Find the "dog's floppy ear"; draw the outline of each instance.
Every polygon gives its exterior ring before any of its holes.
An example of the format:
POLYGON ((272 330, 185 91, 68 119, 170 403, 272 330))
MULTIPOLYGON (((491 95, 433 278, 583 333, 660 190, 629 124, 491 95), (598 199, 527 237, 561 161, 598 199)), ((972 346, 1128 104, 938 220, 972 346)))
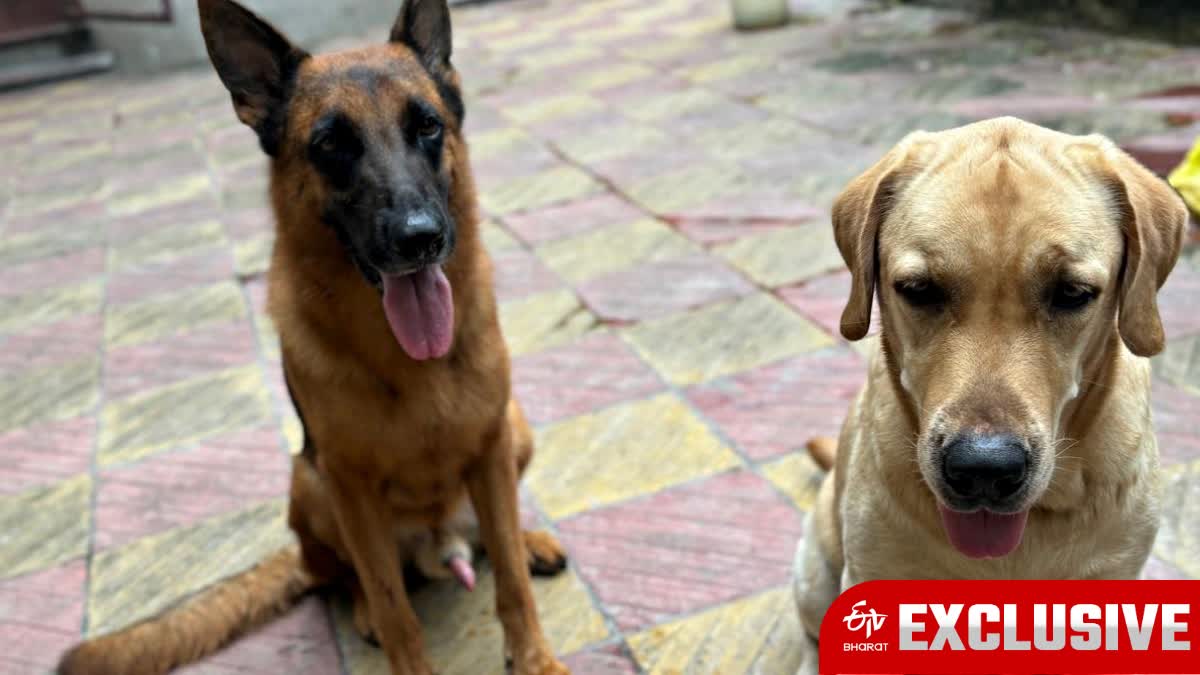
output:
POLYGON ((408 46, 431 72, 438 74, 444 73, 450 69, 450 61, 452 49, 452 33, 450 15, 447 0, 406 0, 390 33, 390 41, 408 46))
POLYGON ((222 82, 229 91, 238 118, 256 132, 264 152, 272 156, 277 155, 284 130, 287 102, 293 80, 301 62, 308 57, 307 53, 295 47, 273 27, 232 0, 197 0, 202 32, 211 61, 222 82))
POLYGON ((878 268, 877 241, 879 227, 893 203, 903 177, 908 174, 908 160, 911 148, 926 133, 915 132, 910 134, 873 166, 852 181, 835 200, 832 212, 832 219, 836 243, 843 258, 852 275, 852 288, 841 318, 840 329, 843 336, 852 342, 865 336, 869 329, 878 268))
POLYGON ((1084 152, 1110 196, 1123 231, 1125 247, 1119 302, 1118 330, 1126 346, 1136 355, 1147 357, 1160 353, 1165 345, 1165 335, 1157 305, 1157 294, 1178 259, 1183 243, 1187 212, 1184 202, 1166 183, 1103 137, 1092 136, 1091 152, 1084 152))

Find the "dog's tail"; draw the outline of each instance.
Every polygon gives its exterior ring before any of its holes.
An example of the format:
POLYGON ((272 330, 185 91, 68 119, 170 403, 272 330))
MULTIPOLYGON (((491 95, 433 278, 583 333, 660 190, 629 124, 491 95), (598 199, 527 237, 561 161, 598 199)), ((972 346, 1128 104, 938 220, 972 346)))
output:
POLYGON ((317 583, 306 570, 298 546, 292 545, 273 554, 254 567, 200 591, 158 615, 111 634, 83 642, 64 654, 58 666, 57 675, 161 675, 176 667, 198 660, 214 652, 237 637, 281 614, 317 583))
POLYGON ((825 471, 829 471, 833 466, 835 461, 837 450, 837 440, 830 437, 816 437, 811 439, 805 444, 810 456, 818 466, 820 468, 825 471))

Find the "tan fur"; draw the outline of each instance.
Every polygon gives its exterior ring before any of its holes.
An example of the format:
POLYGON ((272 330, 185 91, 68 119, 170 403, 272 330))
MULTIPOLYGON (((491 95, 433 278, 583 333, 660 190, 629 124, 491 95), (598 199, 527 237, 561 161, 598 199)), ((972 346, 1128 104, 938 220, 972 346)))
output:
MULTIPOLYGON (((458 532, 456 519, 473 511, 495 575, 496 605, 517 675, 557 675, 568 672, 549 649, 540 627, 530 584, 530 571, 557 572, 566 564, 563 549, 547 533, 523 533, 519 524, 517 480, 532 456, 532 433, 510 392, 508 356, 498 322, 490 261, 480 241, 476 197, 466 146, 457 128, 447 127, 442 162, 450 173, 450 208, 458 229, 457 249, 443 267, 453 289, 455 316, 453 347, 445 358, 415 362, 402 351, 385 320, 378 291, 366 283, 320 215, 325 188, 302 151, 311 122, 330 101, 359 124, 394 125, 409 97, 418 96, 448 114, 438 90, 408 47, 393 43, 305 59, 296 77, 280 153, 271 163, 271 199, 278 224, 269 278, 269 310, 280 334, 286 380, 305 427, 305 451, 294 461, 288 521, 300 543, 252 571, 230 579, 157 618, 80 646, 65 658, 59 672, 75 675, 160 673, 203 656, 285 608, 303 592, 319 584, 348 584, 356 603, 355 620, 361 632, 378 636, 394 675, 425 675, 431 672, 401 573, 406 560, 421 553, 420 543, 458 532), (356 65, 387 73, 371 95, 340 76, 356 65)), ((244 11, 217 0, 201 0, 202 15, 209 24, 244 11)), ((244 105, 235 92, 235 107, 243 120, 260 121, 255 99, 244 105)))
MULTIPOLYGON (((797 560, 796 591, 805 628, 814 638, 827 604, 847 585, 883 578, 1136 578, 1148 555, 1157 529, 1157 450, 1150 417, 1148 356, 1163 348, 1163 337, 1154 297, 1178 255, 1186 213, 1180 199, 1163 183, 1103 138, 1067 136, 1007 117, 939 133, 914 133, 847 187, 834 208, 835 237, 853 275, 853 288, 842 319, 842 331, 850 340, 864 336, 877 292, 883 332, 871 355, 867 383, 849 410, 797 560), (998 559, 970 560, 950 546, 939 519, 931 454, 938 439, 964 430, 1002 428, 1030 440, 1037 460, 1024 539, 1015 552, 998 559), (1098 298, 1079 314, 1051 316, 1041 298, 1063 274, 1101 289, 1098 298), (934 278, 953 299, 940 314, 926 314, 906 303, 893 284, 918 275, 934 278)), ((832 454, 831 444, 819 440, 809 448, 820 465, 832 454)))

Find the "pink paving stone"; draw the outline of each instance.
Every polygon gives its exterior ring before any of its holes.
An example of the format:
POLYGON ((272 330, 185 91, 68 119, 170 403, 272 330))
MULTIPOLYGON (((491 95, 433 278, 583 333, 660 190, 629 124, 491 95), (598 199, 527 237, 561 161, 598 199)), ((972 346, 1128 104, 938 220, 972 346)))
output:
POLYGON ((1155 379, 1152 385, 1152 402, 1155 428, 1160 454, 1160 460, 1163 466, 1200 460, 1200 408, 1200 397, 1188 393, 1177 387, 1159 380, 1155 379))
POLYGON ((1200 268, 1189 264, 1178 264, 1174 269, 1158 295, 1158 302, 1164 329, 1169 340, 1200 333, 1200 312, 1195 311, 1196 302, 1200 297, 1200 268))
POLYGON ((562 281, 534 255, 529 250, 519 247, 513 247, 491 253, 494 264, 494 282, 497 299, 501 302, 517 299, 536 293, 552 290, 562 286, 562 281))
POLYGON ((637 399, 663 389, 664 385, 653 371, 635 355, 631 348, 616 336, 608 333, 596 333, 570 344, 515 359, 513 365, 513 381, 514 393, 532 424, 539 425, 581 414, 623 401, 637 399))
POLYGON ((961 101, 949 107, 950 112, 974 118, 982 119, 1000 116, 1011 115, 1026 118, 1085 112, 1093 109, 1098 105, 1096 100, 1082 96, 1034 96, 1007 95, 1000 97, 990 97, 961 101))
POLYGON ((0 465, 0 495, 18 493, 33 487, 52 483, 89 471, 96 428, 95 418, 82 417, 73 419, 49 421, 0 433, 0 456, 5 460, 0 465))
POLYGON ((256 235, 274 232, 274 217, 269 208, 262 207, 244 209, 225 213, 221 219, 229 236, 235 239, 241 240, 256 235))
POLYGON ((89 358, 100 349, 103 338, 103 320, 99 314, 87 314, 72 317, 48 324, 40 325, 25 329, 21 332, 0 336, 0 373, 9 373, 77 362, 89 358))
POLYGON ((629 202, 610 192, 602 195, 504 218, 504 222, 512 232, 531 245, 538 245, 552 240, 576 235, 608 225, 628 224, 646 216, 644 212, 629 202))
POLYGON ((101 247, 95 247, 58 256, 6 267, 0 265, 0 296, 9 295, 16 295, 57 286, 69 285, 102 275, 105 270, 105 250, 101 247))
MULTIPOLYGON (((840 336, 840 321, 842 312, 851 288, 851 276, 848 270, 810 280, 800 285, 785 288, 778 291, 780 298, 833 335, 840 336)), ((873 312, 872 321, 876 319, 877 312, 873 312)))
POLYGON ((46 672, 52 670, 62 652, 80 639, 83 609, 86 566, 84 560, 77 560, 57 567, 6 580, 0 581, 0 658, 0 672, 13 675, 23 675, 46 672))
POLYGON ((38 231, 49 223, 58 226, 64 226, 76 224, 80 227, 93 228, 101 228, 107 218, 105 204, 101 201, 89 201, 82 203, 42 213, 18 216, 10 216, 7 221, 6 228, 7 234, 38 231))
MULTIPOLYGON (((680 223, 680 229, 690 221, 701 223, 724 223, 729 229, 737 226, 790 225, 794 223, 828 219, 828 211, 805 203, 796 197, 781 195, 777 192, 739 192, 737 196, 723 197, 691 209, 684 209, 666 216, 666 220, 680 223)), ((743 231, 737 237, 749 232, 743 231)))
POLYGON ((95 545, 97 549, 106 549, 174 528, 191 525, 222 513, 249 506, 267 499, 286 495, 289 483, 289 461, 279 430, 270 427, 230 433, 206 440, 194 447, 160 454, 135 464, 106 470, 100 474, 95 511, 95 545))
POLYGON ((209 247, 192 254, 118 272, 111 272, 108 287, 108 303, 121 304, 144 299, 154 295, 217 282, 232 279, 234 275, 232 254, 228 247, 209 247))
POLYGON ((865 378, 865 366, 858 355, 846 348, 835 348, 776 363, 689 389, 687 395, 700 411, 710 418, 753 460, 762 460, 802 448, 811 436, 836 436, 849 405, 865 378))
POLYGON ((1157 556, 1151 556, 1147 561, 1145 566, 1142 571, 1141 578, 1151 580, 1191 580, 1188 576, 1180 570, 1174 565, 1163 560, 1157 556))
POLYGON ((251 323, 241 321, 206 326, 163 340, 110 349, 105 357, 104 391, 110 399, 123 397, 149 389, 164 386, 186 378, 256 362, 256 339, 251 323))
POLYGON ((106 231, 109 241, 116 242, 135 238, 168 225, 199 222, 207 220, 219 220, 221 212, 215 197, 207 196, 150 210, 143 213, 113 218, 106 223, 106 231))
POLYGON ((248 673, 263 675, 329 675, 342 672, 336 640, 329 621, 326 607, 320 598, 314 596, 306 599, 284 616, 269 623, 259 630, 243 638, 203 661, 176 671, 188 675, 244 675, 248 673))
POLYGON ((610 645, 577 652, 562 659, 574 675, 634 675, 638 672, 636 667, 628 655, 617 645, 610 645))
POLYGON ((674 488, 616 506, 599 509, 559 523, 559 530, 582 574, 623 631, 635 631, 674 617, 787 582, 795 543, 802 530, 801 516, 765 480, 750 472, 740 470, 674 488))
POLYGON ((743 295, 753 290, 752 284, 735 272, 708 256, 699 255, 678 259, 642 264, 630 269, 614 272, 582 284, 577 289, 580 296, 592 311, 604 320, 625 322, 642 320, 657 317, 719 300, 743 295))

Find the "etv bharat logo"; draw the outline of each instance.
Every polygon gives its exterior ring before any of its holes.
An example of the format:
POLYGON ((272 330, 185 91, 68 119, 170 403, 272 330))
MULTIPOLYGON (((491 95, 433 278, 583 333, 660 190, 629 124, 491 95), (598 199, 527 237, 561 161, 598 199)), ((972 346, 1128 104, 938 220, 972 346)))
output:
POLYGON ((865 638, 869 639, 875 631, 881 629, 888 615, 878 613, 873 609, 866 607, 866 601, 864 600, 852 605, 852 611, 842 619, 849 631, 856 632, 866 629, 865 638), (864 613, 859 611, 859 607, 865 607, 864 613))

